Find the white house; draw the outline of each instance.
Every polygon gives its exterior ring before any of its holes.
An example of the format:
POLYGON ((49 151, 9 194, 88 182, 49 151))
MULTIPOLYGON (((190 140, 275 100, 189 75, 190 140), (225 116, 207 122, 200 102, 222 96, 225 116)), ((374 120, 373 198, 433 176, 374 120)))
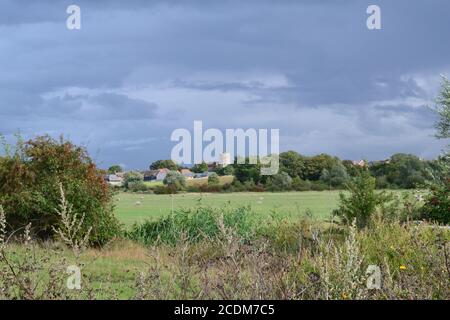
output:
POLYGON ((124 181, 125 180, 121 177, 115 174, 110 174, 105 176, 105 181, 112 186, 122 186, 124 181))
POLYGON ((164 169, 158 169, 158 173, 156 175, 156 179, 157 181, 161 181, 165 179, 165 178, 169 172, 170 170, 166 168, 162 168, 164 169))

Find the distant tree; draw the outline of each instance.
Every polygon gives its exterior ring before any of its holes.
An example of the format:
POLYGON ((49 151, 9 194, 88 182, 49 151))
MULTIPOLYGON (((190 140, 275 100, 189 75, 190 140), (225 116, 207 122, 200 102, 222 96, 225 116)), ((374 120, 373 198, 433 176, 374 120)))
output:
POLYGON ((307 158, 306 157, 304 165, 304 170, 301 178, 308 180, 319 180, 320 177, 324 169, 330 170, 333 165, 340 160, 327 154, 322 154, 307 158))
POLYGON ((443 81, 441 86, 441 90, 435 102, 436 104, 434 110, 439 118, 435 125, 436 131, 437 129, 436 137, 440 139, 446 139, 450 138, 450 82, 447 78, 443 77, 443 81))
POLYGON ((108 173, 111 174, 119 173, 123 172, 123 168, 119 165, 114 165, 110 167, 109 166, 108 173))
POLYGON ((285 172, 281 172, 281 173, 270 176, 267 183, 268 189, 272 191, 287 191, 291 189, 292 185, 292 178, 285 172))
POLYGON ((349 160, 343 160, 342 163, 346 169, 349 176, 354 177, 360 174, 363 169, 362 167, 357 165, 353 164, 353 161, 349 160))
POLYGON ((228 165, 224 167, 219 167, 214 171, 220 176, 234 175, 234 169, 233 165, 228 165))
POLYGON ((387 178, 389 183, 394 184, 401 188, 413 188, 417 187, 421 185, 425 182, 425 163, 418 158, 417 156, 409 154, 395 154, 390 158, 390 162, 387 166, 387 178))
POLYGON ((280 168, 280 172, 286 172, 289 176, 293 178, 297 177, 301 177, 303 171, 305 167, 305 159, 301 155, 294 151, 288 151, 286 152, 280 153, 279 158, 280 168))
POLYGON ((150 165, 150 170, 154 170, 166 168, 170 170, 178 170, 178 166, 174 161, 170 160, 157 160, 150 165))
POLYGON ((392 156, 388 162, 382 162, 374 164, 369 168, 372 175, 377 178, 377 184, 380 188, 383 185, 388 185, 392 187, 403 188, 414 188, 419 187, 424 184, 425 180, 428 163, 418 158, 417 156, 409 154, 403 154, 399 153, 392 156))
POLYGON ((261 170, 261 166, 259 163, 255 164, 250 164, 247 158, 245 162, 246 163, 238 164, 236 163, 234 166, 234 174, 237 180, 243 183, 252 181, 253 183, 257 184, 261 182, 265 182, 265 178, 261 176, 260 172, 261 170))
POLYGON ((218 175, 216 174, 218 173, 211 173, 208 178, 208 185, 216 185, 220 184, 220 180, 218 175))
POLYGON ((345 167, 341 162, 337 162, 330 168, 332 169, 323 169, 322 176, 321 174, 320 180, 326 184, 333 187, 338 187, 342 186, 349 180, 349 176, 345 167))
POLYGON ((186 180, 185 178, 180 172, 176 171, 169 171, 163 181, 164 184, 168 187, 175 191, 181 190, 185 188, 186 186, 186 180))
POLYGON ((191 169, 192 172, 198 173, 207 172, 208 170, 208 165, 204 162, 200 163, 202 164, 195 164, 191 169))

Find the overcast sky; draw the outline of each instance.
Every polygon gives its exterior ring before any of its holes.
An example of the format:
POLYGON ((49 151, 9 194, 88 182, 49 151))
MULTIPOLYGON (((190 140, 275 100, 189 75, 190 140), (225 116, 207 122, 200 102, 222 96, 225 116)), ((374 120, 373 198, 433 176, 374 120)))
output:
POLYGON ((433 116, 426 108, 438 92, 441 74, 450 75, 450 1, 446 0, 381 0, 315 1, 251 0, 80 1, 34 1, 0 0, 0 132, 9 138, 19 129, 26 138, 46 133, 56 136, 62 134, 87 148, 102 168, 117 163, 130 168, 146 168, 154 159, 169 158, 174 142, 170 142, 170 133, 177 128, 192 129, 194 120, 202 120, 205 128, 280 128, 280 150, 293 150, 309 155, 325 152, 347 159, 383 159, 397 152, 413 153, 424 158, 435 157, 446 143, 433 139, 433 116), (370 3, 381 6, 382 30, 368 30, 366 9, 370 3), (81 7, 81 30, 68 30, 66 7, 75 3, 81 7))

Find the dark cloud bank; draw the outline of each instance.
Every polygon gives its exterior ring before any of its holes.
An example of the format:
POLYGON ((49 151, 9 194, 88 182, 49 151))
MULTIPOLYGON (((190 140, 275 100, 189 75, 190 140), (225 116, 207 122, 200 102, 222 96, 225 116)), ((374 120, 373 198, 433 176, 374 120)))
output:
POLYGON ((293 149, 305 154, 325 152, 352 159, 381 159, 395 152, 411 152, 423 157, 435 157, 444 145, 432 138, 433 115, 426 109, 439 89, 440 74, 450 75, 450 42, 446 40, 450 34, 450 2, 445 0, 397 1, 220 1, 178 1, 41 1, 2 1, 0 5, 0 132, 9 137, 19 129, 25 136, 47 133, 54 135, 64 134, 79 143, 85 144, 101 166, 120 162, 130 168, 145 168, 152 160, 169 157, 173 143, 169 140, 171 131, 177 128, 192 128, 193 120, 203 120, 205 127, 228 128, 280 128, 281 150, 293 149), (66 6, 77 3, 82 9, 82 30, 70 31, 65 28, 66 6), (369 31, 366 27, 366 7, 374 2, 382 8, 382 31, 369 31))

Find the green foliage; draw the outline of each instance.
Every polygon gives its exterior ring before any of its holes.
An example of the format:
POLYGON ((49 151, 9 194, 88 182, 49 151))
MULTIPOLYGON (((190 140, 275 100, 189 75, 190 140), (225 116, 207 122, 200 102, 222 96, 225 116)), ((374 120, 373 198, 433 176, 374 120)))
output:
POLYGON ((295 177, 292 182, 292 189, 296 191, 307 191, 311 190, 311 182, 308 180, 303 180, 299 177, 295 177))
POLYGON ((114 165, 108 168, 108 173, 111 174, 119 173, 123 172, 123 168, 119 165, 114 165))
POLYGON ((79 214, 85 214, 83 225, 84 232, 93 227, 88 241, 93 244, 102 244, 114 237, 120 232, 120 226, 113 214, 112 195, 102 175, 84 148, 78 147, 62 138, 57 141, 48 136, 43 136, 24 142, 20 138, 15 147, 15 151, 0 159, 0 204, 4 207, 10 229, 15 230, 33 221, 33 227, 39 236, 45 237, 53 236, 53 227, 60 223, 56 210, 60 202, 59 184, 61 183, 66 195, 67 200, 72 206, 73 212, 79 214))
POLYGON ((360 174, 363 169, 364 171, 364 168, 358 165, 354 165, 352 160, 343 160, 342 163, 346 169, 349 176, 354 177, 360 174))
POLYGON ((144 183, 144 178, 142 174, 140 172, 136 171, 129 171, 124 174, 124 187, 128 190, 136 192, 137 191, 145 191, 147 188, 145 184, 144 183))
POLYGON ((312 181, 311 184, 311 190, 314 191, 324 191, 329 189, 329 186, 324 183, 321 181, 312 181))
POLYGON ((220 183, 219 176, 215 173, 211 173, 208 177, 208 185, 219 185, 220 183))
POLYGON ((436 137, 440 139, 446 139, 450 138, 450 82, 447 78, 443 77, 441 91, 435 102, 437 103, 434 109, 439 118, 435 126, 436 130, 437 130, 436 137))
POLYGON ((146 245, 161 243, 171 245, 176 245, 183 237, 192 244, 202 240, 210 241, 219 239, 223 235, 224 229, 231 228, 245 241, 249 241, 253 237, 256 225, 252 214, 249 207, 231 208, 224 208, 218 209, 206 207, 199 207, 194 209, 176 211, 172 214, 155 221, 147 221, 141 224, 137 224, 133 225, 132 230, 127 233, 127 237, 133 240, 138 241, 146 245))
POLYGON ((170 171, 166 176, 163 181, 164 184, 171 189, 176 191, 185 189, 186 185, 186 180, 185 178, 180 172, 176 171, 170 171))
POLYGON ((291 189, 292 185, 292 179, 286 172, 282 172, 269 177, 267 184, 268 190, 273 191, 286 191, 291 189))
POLYGON ((172 160, 157 160, 150 165, 150 170, 154 170, 167 168, 167 169, 176 171, 177 170, 179 169, 178 165, 172 160))
POLYGON ((409 189, 423 186, 426 174, 426 163, 415 156, 410 154, 394 154, 388 162, 377 163, 370 168, 372 175, 378 178, 385 176, 385 180, 381 180, 382 184, 386 184, 393 187, 409 189))
POLYGON ((132 181, 127 184, 127 190, 131 191, 132 192, 144 192, 149 190, 149 189, 146 184, 142 181, 132 181))
POLYGON ((233 165, 228 165, 224 167, 218 167, 215 171, 219 176, 234 175, 234 169, 233 165))
POLYGON ((198 173, 207 172, 208 170, 208 165, 204 162, 203 162, 199 164, 195 164, 191 169, 192 172, 198 173))
POLYGON ((125 187, 128 183, 133 182, 137 182, 144 181, 144 177, 140 172, 136 171, 129 171, 124 174, 124 179, 125 187))
POLYGON ((446 224, 450 224, 450 155, 447 154, 439 158, 435 165, 434 171, 430 171, 430 179, 429 181, 430 193, 427 197, 423 209, 423 218, 436 222, 446 224))
POLYGON ((336 162, 336 163, 332 165, 331 169, 323 169, 322 174, 320 178, 321 181, 328 185, 332 187, 340 187, 347 183, 349 179, 349 176, 345 167, 341 162, 336 162))
POLYGON ((304 166, 304 170, 301 178, 311 180, 319 180, 320 177, 324 169, 330 170, 335 163, 340 160, 336 158, 326 154, 321 154, 316 156, 307 158, 305 160, 304 166))
POLYGON ((366 227, 370 222, 372 216, 376 211, 379 206, 391 200, 392 196, 383 192, 379 193, 375 192, 376 183, 374 178, 370 176, 369 172, 363 171, 360 175, 354 178, 348 183, 346 185, 349 195, 340 192, 340 202, 339 207, 335 212, 336 215, 342 219, 344 223, 351 224, 355 220, 358 227, 361 228, 366 227))
POLYGON ((260 163, 254 164, 250 164, 249 161, 248 157, 245 161, 245 163, 239 164, 236 163, 234 166, 234 172, 236 179, 237 180, 242 183, 248 182, 252 181, 255 184, 259 183, 263 181, 263 178, 260 173, 261 169, 261 167, 260 163))
POLYGON ((286 172, 291 178, 301 177, 305 167, 305 158, 301 156, 301 155, 294 151, 281 152, 279 156, 280 172, 286 172))

